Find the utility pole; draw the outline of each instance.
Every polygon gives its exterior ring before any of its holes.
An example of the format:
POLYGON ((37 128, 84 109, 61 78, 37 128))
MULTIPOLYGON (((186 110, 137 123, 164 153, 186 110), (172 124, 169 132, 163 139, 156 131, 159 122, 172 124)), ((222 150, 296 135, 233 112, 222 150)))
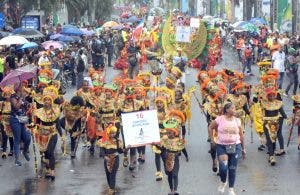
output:
POLYGON ((225 0, 221 0, 220 5, 220 17, 223 18, 224 18, 225 8, 225 0))
POLYGON ((297 0, 292 0, 292 33, 295 34, 293 33, 297 32, 297 23, 299 23, 299 12, 298 14, 299 10, 298 8, 299 6, 299 0, 297 3, 297 0))
POLYGON ((246 21, 247 21, 247 3, 248 1, 247 0, 243 0, 242 4, 243 2, 243 20, 246 21))

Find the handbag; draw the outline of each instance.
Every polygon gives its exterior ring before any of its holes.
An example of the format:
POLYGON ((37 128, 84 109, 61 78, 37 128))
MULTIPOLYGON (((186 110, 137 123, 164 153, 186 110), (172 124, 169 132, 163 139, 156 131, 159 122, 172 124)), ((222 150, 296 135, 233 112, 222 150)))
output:
POLYGON ((229 154, 235 154, 236 152, 236 144, 230 144, 225 146, 226 148, 226 153, 229 154))
POLYGON ((30 123, 29 122, 29 118, 26 116, 16 116, 17 120, 18 118, 19 123, 24 124, 30 123))

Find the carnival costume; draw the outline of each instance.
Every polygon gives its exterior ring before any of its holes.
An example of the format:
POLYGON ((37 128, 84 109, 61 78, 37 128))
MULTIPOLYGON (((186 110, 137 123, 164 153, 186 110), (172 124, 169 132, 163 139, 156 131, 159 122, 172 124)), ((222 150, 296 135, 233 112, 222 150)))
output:
MULTIPOLYGON (((119 110, 118 114, 120 117, 121 113, 128 113, 138 111, 142 111, 143 109, 143 104, 141 104, 141 102, 135 99, 135 92, 134 87, 136 84, 136 82, 134 80, 128 79, 123 82, 125 82, 124 93, 124 100, 122 97, 119 101, 119 110)), ((130 163, 129 170, 133 170, 135 169, 136 161, 136 147, 131 147, 130 150, 130 163)), ((127 152, 125 152, 124 155, 124 160, 123 165, 126 166, 128 161, 127 154, 127 152)), ((123 136, 123 131, 122 134, 123 136)))
POLYGON ((184 114, 181 111, 177 110, 173 110, 168 113, 167 118, 163 123, 163 125, 167 135, 163 136, 161 140, 161 144, 164 149, 162 156, 164 162, 165 172, 168 177, 168 181, 171 192, 172 193, 177 193, 178 183, 179 161, 179 156, 181 152, 185 147, 185 143, 183 139, 180 138, 181 128, 183 122, 184 124, 185 120, 184 114))
POLYGON ((33 133, 39 149, 42 156, 42 162, 45 163, 46 169, 46 176, 54 180, 55 178, 54 172, 55 166, 55 158, 54 153, 58 138, 57 133, 61 136, 63 136, 60 126, 59 121, 60 114, 61 114, 59 106, 56 105, 52 102, 58 97, 58 90, 54 87, 46 87, 43 92, 43 96, 44 106, 34 111, 33 115, 35 120, 35 125, 36 127, 33 133), (48 99, 50 102, 50 107, 48 108, 45 107, 45 101, 48 99))
POLYGON ((291 125, 293 125, 297 127, 298 127, 298 150, 300 150, 300 94, 299 94, 292 96, 294 108, 293 109, 293 113, 294 115, 292 123, 295 123, 291 125))
POLYGON ((109 194, 114 194, 115 190, 116 179, 116 175, 119 167, 119 154, 124 152, 123 151, 123 144, 121 140, 116 137, 117 129, 115 126, 111 125, 105 129, 106 134, 97 142, 97 146, 104 148, 104 156, 105 154, 104 162, 104 166, 107 180, 109 187, 109 194))
MULTIPOLYGON (((164 129, 163 122, 165 121, 167 113, 167 102, 165 97, 161 96, 160 96, 155 99, 155 103, 157 110, 158 119, 160 132, 160 138, 162 139, 166 132, 164 129), (158 106, 159 103, 161 103, 161 107, 158 106)), ((163 174, 161 168, 161 161, 160 159, 162 158, 161 154, 165 151, 164 150, 161 144, 156 144, 152 146, 152 148, 155 154, 155 163, 157 172, 155 173, 156 179, 156 181, 161 181, 163 177, 163 174)))
POLYGON ((15 93, 13 87, 11 86, 7 86, 2 89, 3 102, 2 100, 0 103, 0 109, 1 123, 2 143, 2 157, 4 160, 7 156, 6 152, 7 146, 7 142, 9 139, 10 148, 10 152, 8 155, 8 156, 12 156, 13 154, 13 144, 14 146, 13 139, 13 133, 9 122, 11 111, 11 107, 10 96, 15 93))
POLYGON ((277 96, 277 92, 276 89, 272 88, 266 88, 265 91, 266 98, 261 101, 261 103, 263 114, 263 118, 264 132, 266 136, 267 144, 269 155, 269 161, 273 167, 276 163, 275 156, 274 157, 274 152, 276 144, 277 132, 279 129, 280 121, 280 117, 283 117, 285 120, 287 117, 283 109, 283 105, 282 101, 276 99, 272 100, 269 99, 270 96, 277 96))
MULTIPOLYGON (((63 111, 64 115, 65 116, 60 119, 60 125, 64 130, 70 134, 71 146, 71 158, 74 158, 76 155, 76 145, 77 147, 79 141, 80 135, 84 133, 85 114, 84 107, 84 101, 82 97, 78 96, 74 96, 70 101, 71 102, 65 102, 63 106, 63 111)), ((65 155, 66 153, 66 147, 63 148, 65 155)))

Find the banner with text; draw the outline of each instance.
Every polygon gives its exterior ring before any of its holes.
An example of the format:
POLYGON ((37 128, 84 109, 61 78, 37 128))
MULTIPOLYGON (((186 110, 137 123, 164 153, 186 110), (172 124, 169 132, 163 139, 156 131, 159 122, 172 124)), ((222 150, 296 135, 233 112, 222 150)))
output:
POLYGON ((124 139, 125 145, 126 147, 130 145, 132 147, 140 146, 155 143, 159 143, 160 141, 160 135, 158 123, 157 112, 156 110, 150 110, 146 111, 136 112, 130 113, 126 113, 121 115, 122 119, 123 129, 124 139))

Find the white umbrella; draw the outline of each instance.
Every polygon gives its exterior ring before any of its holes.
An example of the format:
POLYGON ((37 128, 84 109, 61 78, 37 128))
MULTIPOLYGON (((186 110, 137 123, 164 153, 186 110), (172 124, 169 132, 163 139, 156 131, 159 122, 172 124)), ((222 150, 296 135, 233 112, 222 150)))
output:
POLYGON ((29 41, 25 38, 21 36, 17 36, 11 35, 13 36, 8 36, 1 39, 0 41, 0 45, 22 45, 26 43, 29 43, 29 41))
POLYGON ((234 27, 232 28, 236 28, 242 24, 246 22, 244 21, 239 21, 237 22, 236 22, 230 26, 234 27))

